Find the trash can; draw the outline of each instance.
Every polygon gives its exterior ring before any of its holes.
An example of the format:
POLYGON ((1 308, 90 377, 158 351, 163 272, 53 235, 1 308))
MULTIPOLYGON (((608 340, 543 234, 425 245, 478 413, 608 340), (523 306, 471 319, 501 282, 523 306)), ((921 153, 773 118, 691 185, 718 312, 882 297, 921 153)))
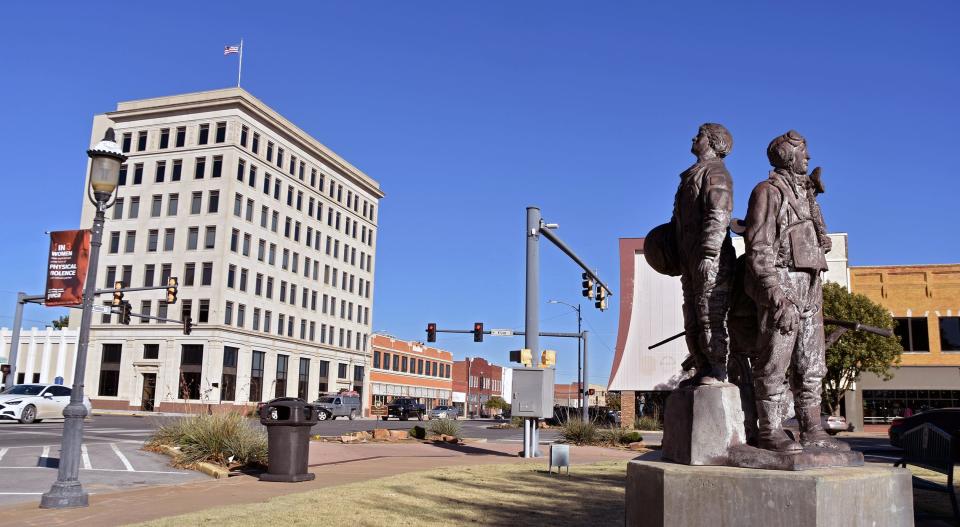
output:
POLYGON ((267 427, 268 437, 268 471, 260 475, 260 481, 295 482, 314 480, 315 475, 308 472, 308 465, 310 434, 311 427, 317 422, 317 411, 314 406, 296 398, 279 398, 268 402, 261 408, 260 417, 261 424, 267 427))

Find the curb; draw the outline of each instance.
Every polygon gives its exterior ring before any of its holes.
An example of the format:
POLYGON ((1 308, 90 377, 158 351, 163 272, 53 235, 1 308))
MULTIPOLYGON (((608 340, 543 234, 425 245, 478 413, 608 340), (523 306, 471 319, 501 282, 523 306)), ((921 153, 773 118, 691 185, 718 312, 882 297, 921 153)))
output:
POLYGON ((116 416, 149 417, 153 416, 168 417, 179 417, 195 415, 198 414, 166 412, 151 412, 135 411, 113 410, 103 410, 93 409, 91 415, 96 416, 100 415, 105 416, 109 415, 116 416))
MULTIPOLYGON (((201 462, 193 465, 193 469, 219 480, 228 478, 231 475, 229 471, 217 465, 206 462, 201 462)), ((162 452, 164 454, 172 458, 176 458, 180 452, 179 448, 166 445, 158 445, 158 447, 162 452)))

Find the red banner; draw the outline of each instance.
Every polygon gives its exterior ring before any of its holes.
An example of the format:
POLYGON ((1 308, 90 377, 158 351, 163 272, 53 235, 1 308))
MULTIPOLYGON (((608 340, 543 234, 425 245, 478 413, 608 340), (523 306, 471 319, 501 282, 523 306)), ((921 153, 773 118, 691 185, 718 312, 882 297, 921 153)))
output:
POLYGON ((89 259, 91 234, 89 230, 72 230, 50 232, 50 248, 48 256, 48 267, 45 298, 45 305, 50 306, 59 306, 81 304, 89 259))

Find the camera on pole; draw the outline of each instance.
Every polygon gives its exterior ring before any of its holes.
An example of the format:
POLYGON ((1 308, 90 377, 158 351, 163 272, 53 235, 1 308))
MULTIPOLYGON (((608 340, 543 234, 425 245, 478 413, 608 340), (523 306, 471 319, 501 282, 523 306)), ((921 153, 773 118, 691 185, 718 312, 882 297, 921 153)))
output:
POLYGON ((476 322, 474 325, 473 332, 474 342, 483 342, 483 337, 484 331, 482 322, 476 322))
POLYGON ((595 283, 592 277, 588 273, 584 272, 582 275, 582 286, 583 288, 582 295, 587 298, 594 299, 594 293, 595 283))
POLYGON ((436 342, 437 334, 437 328, 436 323, 428 323, 426 331, 427 331, 427 342, 431 343, 436 342))
POLYGON ((116 281, 114 285, 114 289, 112 305, 115 306, 120 306, 123 302, 124 295, 122 290, 123 286, 123 281, 116 281))
POLYGON ((167 296, 166 300, 167 304, 173 304, 177 301, 178 285, 178 279, 175 277, 169 277, 166 292, 167 292, 167 296))

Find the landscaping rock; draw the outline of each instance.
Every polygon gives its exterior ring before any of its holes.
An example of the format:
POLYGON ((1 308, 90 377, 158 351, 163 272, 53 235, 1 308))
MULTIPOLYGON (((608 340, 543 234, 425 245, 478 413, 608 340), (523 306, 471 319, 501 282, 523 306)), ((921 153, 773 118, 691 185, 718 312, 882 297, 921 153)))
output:
POLYGON ((643 451, 648 449, 642 441, 637 441, 639 442, 632 442, 628 444, 628 448, 631 450, 638 451, 643 451))
POLYGON ((373 432, 373 439, 378 440, 386 440, 390 438, 390 431, 386 429, 374 429, 373 432))
POLYGON ((342 435, 341 434, 340 439, 342 443, 349 443, 358 441, 358 438, 352 435, 342 435))
POLYGON ((353 435, 354 437, 359 440, 368 440, 372 438, 371 434, 365 431, 354 432, 353 435))
POLYGON ((388 430, 389 439, 400 439, 398 440, 406 439, 410 436, 407 430, 388 430))

